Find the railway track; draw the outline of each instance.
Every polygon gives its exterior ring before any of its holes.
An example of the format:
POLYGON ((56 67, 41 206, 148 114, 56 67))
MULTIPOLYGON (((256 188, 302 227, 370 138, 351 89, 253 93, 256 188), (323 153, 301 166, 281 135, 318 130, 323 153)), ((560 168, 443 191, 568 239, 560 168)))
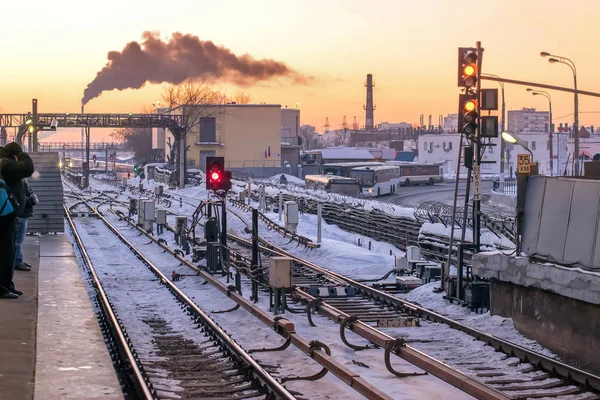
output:
MULTIPOLYGON (((339 378, 352 389, 369 399, 392 399, 388 395, 371 385, 358 374, 349 370, 330 356, 330 351, 326 344, 316 341, 309 341, 294 331, 294 325, 285 319, 274 318, 232 290, 232 286, 227 286, 207 275, 201 277, 207 279, 221 292, 242 305, 245 310, 286 339, 284 346, 280 350, 285 350, 288 346, 293 345, 303 353, 311 358, 323 367, 322 371, 313 376, 299 377, 294 376, 279 378, 282 382, 290 380, 312 380, 320 378, 330 372, 339 378)), ((97 206, 94 211, 99 219, 103 221, 106 227, 120 238, 132 252, 148 266, 153 265, 144 255, 137 250, 135 245, 128 241, 105 217, 98 213, 97 206)), ((115 203, 114 198, 102 193, 91 196, 100 205, 111 202, 115 203)), ((268 392, 264 397, 247 396, 241 397, 221 397, 226 398, 289 398, 268 392)), ((167 285, 171 291, 176 287, 165 275, 161 274, 158 279, 167 285)), ((148 319, 149 323, 161 330, 167 329, 161 320, 148 319)), ((170 347, 179 348, 179 354, 182 354, 182 349, 187 350, 187 345, 181 341, 182 347, 176 345, 170 347)), ((184 307, 189 313, 189 306, 194 303, 188 297, 189 305, 186 301, 184 307)), ((64 208, 67 213, 77 213, 77 210, 64 208)), ((164 373, 156 373, 157 377, 164 377, 164 373)), ((251 351, 274 351, 267 349, 259 350, 255 349, 251 351)), ((213 398, 203 394, 200 398, 213 398)), ((126 292, 128 287, 121 287, 122 291, 126 292)), ((159 267, 155 267, 155 272, 160 273, 159 267)), ((188 380, 194 378, 186 376, 186 386, 188 380)), ((212 363, 212 358, 204 361, 212 363)), ((117 255, 122 256, 123 252, 119 251, 117 255)), ((172 364, 168 363, 160 367, 165 367, 172 364)), ((178 397, 187 398, 179 393, 178 397)), ((171 365, 180 365, 177 361, 171 365)), ((303 399, 303 397, 290 397, 292 398, 303 399)), ((220 312, 229 312, 233 310, 219 311, 220 312)), ((194 306, 196 310, 201 311, 198 307, 194 306)), ((82 202, 87 204, 87 200, 82 202)), ((178 258, 178 254, 173 254, 178 258)), ((249 367, 244 367, 244 371, 249 367)), ((178 291, 184 296, 183 292, 178 291)))
MULTIPOLYGON (((293 258, 295 265, 294 282, 298 285, 289 300, 299 300, 307 305, 306 309, 312 322, 311 312, 316 311, 340 325, 342 340, 351 348, 360 351, 376 345, 385 349, 394 338, 382 332, 386 329, 400 335, 402 344, 397 349, 400 357, 406 356, 407 360, 426 370, 414 357, 418 357, 418 351, 446 362, 451 366, 511 399, 523 399, 544 398, 578 400, 600 399, 600 377, 562 363, 523 347, 478 330, 398 297, 391 293, 376 289, 299 258, 287 251, 274 245, 261 246, 260 251, 270 256, 283 256, 293 258), (368 340, 368 344, 353 344, 344 336, 346 328, 368 340), (463 335, 455 335, 456 331, 461 331, 463 335), (479 344, 472 344, 475 338, 479 344)), ((251 241, 234 235, 229 235, 229 239, 247 248, 251 247, 251 241)))
MULTIPOLYGON (((93 284, 103 308, 109 316, 112 331, 119 342, 136 388, 138 398, 152 399, 195 398, 251 399, 292 399, 296 398, 217 325, 121 234, 103 218, 85 218, 74 221, 65 207, 68 223, 78 248, 93 280, 93 284), (110 240, 111 236, 119 240, 110 240)), ((96 213, 87 200, 84 205, 96 213)))
MULTIPOLYGON (((476 330, 453 320, 387 293, 370 287, 301 259, 281 248, 263 242, 260 251, 270 256, 284 256, 293 258, 295 263, 294 283, 298 286, 289 298, 290 302, 298 300, 307 305, 309 319, 312 311, 316 311, 339 324, 343 342, 358 351, 377 345, 385 349, 386 364, 389 364, 389 355, 395 354, 457 386, 478 398, 526 399, 531 398, 574 399, 599 399, 600 378, 496 337, 476 330), (345 330, 351 330, 369 341, 370 345, 351 343, 345 336, 345 330), (422 353, 442 359, 455 368, 435 370, 431 358, 422 353), (394 333, 400 334, 401 339, 383 333, 384 326, 395 326, 394 333), (448 335, 459 330, 464 333, 448 344, 448 335), (422 321, 422 328, 416 336, 411 333, 419 323, 414 321, 422 321), (473 346, 473 338, 480 344, 473 346)), ((228 235, 228 239, 247 249, 252 242, 235 235, 228 235)), ((238 248, 237 258, 243 262, 248 262, 247 253, 242 255, 238 248)))

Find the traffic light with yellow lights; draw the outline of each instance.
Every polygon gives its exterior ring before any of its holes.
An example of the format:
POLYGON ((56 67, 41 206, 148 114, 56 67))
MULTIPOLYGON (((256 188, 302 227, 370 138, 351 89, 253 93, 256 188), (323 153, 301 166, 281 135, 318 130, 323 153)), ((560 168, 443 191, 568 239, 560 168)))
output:
POLYGON ((464 87, 468 93, 471 89, 476 91, 477 77, 477 48, 459 48, 458 61, 458 87, 464 87))
POLYGON ((32 113, 28 113, 25 120, 25 124, 27 131, 27 133, 31 135, 32 134, 35 132, 35 127, 33 121, 33 116, 30 114, 32 113))
POLYGON ((231 187, 231 172, 224 169, 224 157, 207 157, 206 162, 206 189, 216 191, 228 191, 231 187))
POLYGON ((477 94, 460 94, 459 97, 458 124, 458 131, 468 136, 472 136, 475 135, 478 125, 478 109, 477 94))

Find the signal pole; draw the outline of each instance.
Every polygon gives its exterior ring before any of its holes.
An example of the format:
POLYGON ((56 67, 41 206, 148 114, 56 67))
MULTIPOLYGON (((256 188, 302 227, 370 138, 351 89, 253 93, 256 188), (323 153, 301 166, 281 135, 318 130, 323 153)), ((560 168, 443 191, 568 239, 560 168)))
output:
POLYGON ((38 107, 37 99, 32 99, 32 113, 33 123, 34 129, 31 136, 32 136, 32 146, 30 146, 30 151, 37 152, 38 150, 38 135, 37 131, 38 125, 38 107))
MULTIPOLYGON (((482 154, 481 153, 481 101, 477 101, 477 126, 475 134, 475 157, 476 175, 474 184, 476 188, 481 187, 480 167, 482 154)), ((475 191, 473 203, 473 227, 474 243, 478 253, 480 249, 480 238, 481 234, 480 229, 480 224, 481 192, 475 191)), ((477 69, 476 73, 477 77, 476 90, 478 98, 481 91, 481 75, 483 52, 480 41, 476 41, 477 57, 477 69)))

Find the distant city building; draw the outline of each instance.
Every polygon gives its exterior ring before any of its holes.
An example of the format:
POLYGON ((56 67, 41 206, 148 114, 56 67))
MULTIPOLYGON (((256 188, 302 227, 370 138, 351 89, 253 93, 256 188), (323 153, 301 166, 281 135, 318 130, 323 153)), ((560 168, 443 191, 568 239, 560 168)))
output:
POLYGON ((302 142, 300 138, 300 109, 285 108, 281 108, 281 165, 285 167, 290 166, 290 171, 293 175, 297 175, 300 162, 300 149, 302 146, 302 142))
POLYGON ((403 122, 395 123, 383 122, 378 124, 378 130, 385 131, 398 131, 399 129, 403 129, 412 128, 412 124, 411 123, 403 122))
POLYGON ((518 134, 525 133, 530 133, 549 132, 549 113, 546 111, 538 111, 534 108, 524 108, 520 110, 509 110, 507 114, 507 121, 506 128, 511 130, 518 134))
MULTIPOLYGON (((419 136, 419 140, 418 161, 424 163, 441 163, 445 174, 451 174, 456 173, 458 152, 460 147, 460 135, 449 133, 442 133, 438 134, 425 134, 419 136)), ((483 161, 495 161, 495 164, 485 163, 481 164, 481 174, 499 174, 500 168, 500 156, 499 145, 487 147, 483 156, 483 161)), ((461 155, 460 168, 460 174, 466 174, 467 170, 463 166, 464 163, 461 155)), ((492 143, 499 144, 499 139, 492 139, 492 143)))
POLYGON ((444 132, 453 133, 459 132, 458 131, 458 114, 449 114, 443 118, 443 122, 444 124, 443 128, 444 132))
MULTIPOLYGON (((167 114, 181 114, 185 108, 190 120, 197 122, 188 130, 186 137, 188 167, 204 168, 208 156, 225 156, 225 167, 260 174, 262 169, 291 165, 291 173, 296 174, 299 161, 300 141, 298 136, 299 118, 299 110, 282 108, 275 104, 208 104, 199 106, 182 105, 166 112, 167 114)), ((170 152, 169 143, 173 143, 173 135, 169 130, 153 129, 152 143, 155 152, 163 151, 166 159, 170 152)), ((158 112, 166 111, 159 108, 158 112)))

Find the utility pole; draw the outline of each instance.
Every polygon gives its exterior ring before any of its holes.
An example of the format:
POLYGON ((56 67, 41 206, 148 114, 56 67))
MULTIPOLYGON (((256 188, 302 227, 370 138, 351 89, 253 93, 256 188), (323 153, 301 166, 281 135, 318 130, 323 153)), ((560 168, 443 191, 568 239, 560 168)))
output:
POLYGON ((88 126, 89 127, 85 127, 85 141, 86 139, 85 148, 86 153, 85 160, 85 188, 89 187, 90 163, 89 165, 90 159, 90 127, 88 126))
POLYGON ((33 125, 34 129, 32 135, 32 146, 30 147, 30 151, 37 152, 38 150, 38 135, 37 131, 38 127, 38 107, 37 99, 32 99, 32 111, 33 125))
POLYGON ((185 185, 185 165, 186 143, 186 129, 188 129, 184 126, 179 128, 179 132, 180 137, 179 144, 179 157, 178 161, 179 165, 179 187, 184 189, 185 185))
MULTIPOLYGON (((475 182, 475 186, 480 186, 480 177, 481 153, 481 101, 477 101, 477 127, 475 133, 475 165, 478 171, 476 178, 479 182, 475 182)), ((480 249, 480 238, 481 234, 480 229, 480 218, 481 196, 476 194, 473 201, 473 220, 474 242, 478 252, 480 249)), ((477 77, 476 90, 477 99, 481 91, 481 75, 483 52, 480 41, 476 41, 477 57, 477 69, 476 73, 477 77)))

